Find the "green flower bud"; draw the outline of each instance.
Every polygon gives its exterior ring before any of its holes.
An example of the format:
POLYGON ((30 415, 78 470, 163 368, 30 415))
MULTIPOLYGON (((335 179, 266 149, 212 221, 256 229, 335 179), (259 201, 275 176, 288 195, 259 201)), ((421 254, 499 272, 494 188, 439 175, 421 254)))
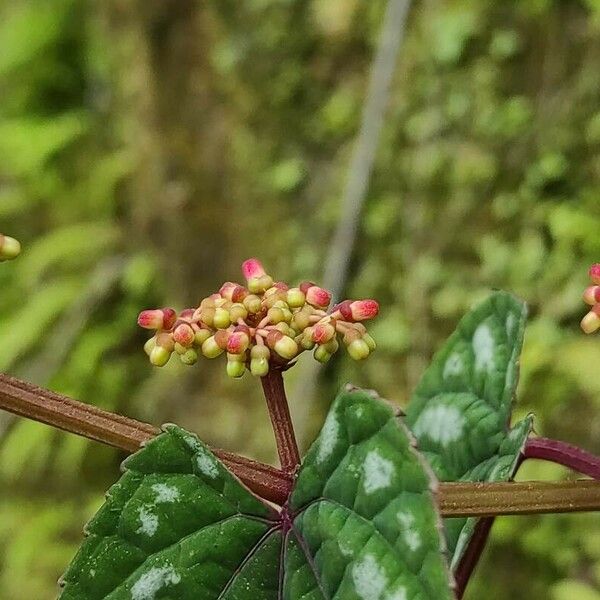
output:
POLYGON ((215 340, 214 336, 211 336, 204 341, 201 349, 204 356, 208 358, 215 358, 222 354, 224 350, 219 346, 215 340))
POLYGON ((237 323, 239 319, 245 320, 248 315, 248 311, 246 307, 241 303, 234 303, 229 310, 230 319, 232 323, 237 323))
POLYGON ((250 355, 252 359, 263 359, 263 358, 268 360, 270 357, 270 351, 268 347, 264 345, 256 345, 251 348, 250 355))
POLYGON ((289 360, 295 357, 298 353, 299 349, 297 344, 294 339, 288 336, 284 335, 274 344, 274 350, 283 358, 289 360))
POLYGON ((370 349, 366 341, 362 339, 356 339, 348 345, 347 349, 350 356, 355 360, 362 360, 368 357, 370 353, 370 349))
POLYGON ((303 349, 308 350, 312 350, 315 345, 312 335, 312 328, 310 327, 305 329, 305 330, 301 337, 300 344, 303 349))
POLYGON ((213 322, 213 326, 219 329, 226 329, 231 323, 230 313, 227 309, 219 307, 215 309, 215 312, 213 322))
POLYGON ((149 357, 152 365, 159 367, 165 366, 168 362, 171 356, 171 352, 165 348, 157 344, 152 350, 149 357))
POLYGON ((269 370, 269 362, 267 358, 252 358, 250 364, 250 370, 252 375, 260 377, 266 376, 269 370))
POLYGON ((371 352, 375 350, 377 346, 375 341, 372 336, 367 333, 363 334, 362 338, 367 344, 371 352))
POLYGON ((243 376, 246 369, 245 365, 243 361, 235 360, 227 360, 226 370, 229 377, 235 378, 239 378, 243 376))
POLYGON ((261 298, 256 295, 252 294, 245 297, 242 303, 250 314, 256 314, 261 310, 262 306, 261 298))
POLYGON ((338 339, 334 338, 325 344, 323 344, 323 346, 330 354, 334 354, 339 348, 339 344, 338 339))
POLYGON ((149 356, 156 345, 156 338, 154 335, 153 337, 148 339, 144 345, 144 349, 145 353, 149 356))
POLYGON ((188 347, 184 346, 181 344, 177 342, 175 342, 174 347, 175 352, 179 355, 183 355, 184 354, 188 351, 188 347))
POLYGON ((271 323, 276 324, 281 322, 285 320, 285 316, 283 310, 278 307, 273 307, 268 310, 267 315, 271 323))
POLYGON ((198 359, 198 353, 193 349, 187 349, 186 352, 180 355, 180 359, 182 363, 190 366, 195 364, 198 359))
POLYGON ((195 334, 194 343, 198 346, 200 346, 212 335, 210 330, 202 328, 195 332, 195 334))
POLYGON ((20 254, 21 250, 21 245, 19 241, 11 237, 0 234, 0 261, 11 260, 15 258, 20 254))
POLYGON ((314 353, 314 358, 318 361, 324 364, 328 362, 331 358, 332 354, 328 352, 325 346, 317 346, 314 353))
POLYGON ((286 301, 290 308, 298 308, 303 307, 306 301, 306 297, 304 293, 298 288, 292 288, 287 291, 286 301))

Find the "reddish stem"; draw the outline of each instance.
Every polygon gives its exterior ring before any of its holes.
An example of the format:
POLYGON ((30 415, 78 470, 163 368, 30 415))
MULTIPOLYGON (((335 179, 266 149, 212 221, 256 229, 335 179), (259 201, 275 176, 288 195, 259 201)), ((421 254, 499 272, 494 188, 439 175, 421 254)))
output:
POLYGON ((296 440, 284 386, 282 372, 277 369, 271 368, 266 376, 262 377, 261 381, 271 421, 273 426, 281 467, 284 472, 290 474, 294 473, 300 464, 300 455, 296 440))
MULTIPOLYGON (((600 458, 586 451, 565 442, 539 437, 541 438, 530 438, 524 448, 521 462, 526 459, 538 459, 557 463, 597 480, 600 480, 600 458)), ((461 599, 472 574, 479 561, 494 523, 495 517, 485 517, 478 521, 472 538, 467 549, 460 562, 455 574, 457 600, 461 599)))
POLYGON ((537 459, 549 461, 560 464, 580 473, 588 476, 594 479, 600 479, 600 458, 588 452, 570 444, 560 441, 541 437, 539 438, 532 438, 528 440, 524 450, 524 459, 537 459))

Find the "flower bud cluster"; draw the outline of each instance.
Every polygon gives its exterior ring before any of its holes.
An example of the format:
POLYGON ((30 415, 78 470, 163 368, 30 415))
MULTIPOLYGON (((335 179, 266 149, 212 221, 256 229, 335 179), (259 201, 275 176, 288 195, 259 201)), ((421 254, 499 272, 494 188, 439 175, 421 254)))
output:
POLYGON ((584 332, 588 334, 593 333, 600 329, 600 263, 590 266, 589 274, 592 283, 584 292, 583 298, 586 303, 592 307, 590 311, 585 315, 581 322, 581 327, 584 332))
POLYGON ((265 376, 272 366, 284 368, 304 351, 313 351, 315 359, 325 364, 338 349, 341 340, 354 360, 364 360, 375 348, 375 342, 361 323, 378 315, 379 306, 375 300, 345 301, 330 308, 331 293, 311 282, 303 282, 296 287, 274 281, 256 258, 243 262, 242 269, 246 282, 245 286, 232 282, 225 282, 217 292, 203 299, 197 308, 184 310, 179 314, 169 308, 142 311, 138 318, 139 326, 157 332, 144 346, 152 365, 164 366, 173 354, 178 355, 183 363, 190 365, 196 362, 200 354, 210 359, 226 354, 228 375, 235 378, 240 377, 248 370, 255 376, 265 376))
POLYGON ((19 241, 11 237, 0 234, 0 262, 11 260, 15 258, 20 254, 21 250, 21 245, 19 241))

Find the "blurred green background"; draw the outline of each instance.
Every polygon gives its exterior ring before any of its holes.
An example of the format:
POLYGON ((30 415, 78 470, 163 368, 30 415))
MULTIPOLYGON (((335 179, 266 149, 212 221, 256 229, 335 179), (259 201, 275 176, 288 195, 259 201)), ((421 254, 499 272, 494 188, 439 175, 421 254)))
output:
MULTIPOLYGON (((152 370, 141 349, 145 336, 134 324, 139 309, 160 305, 191 306, 226 279, 238 278, 240 261, 256 254, 279 279, 317 279, 339 216, 339 203, 364 101, 366 83, 385 7, 384 0, 102 0, 0 0, 0 232, 20 238, 26 251, 18 261, 0 267, 0 369, 91 403, 157 424, 171 420, 198 432, 207 442, 268 461, 275 460, 272 438, 256 380, 229 381, 221 361, 152 370)), ((600 2, 596 0, 424 0, 413 3, 396 71, 374 172, 353 254, 346 296, 376 296, 383 312, 372 328, 380 349, 366 364, 353 364, 342 353, 321 372, 304 444, 309 442, 341 381, 375 388, 394 402, 405 403, 432 354, 467 309, 494 288, 510 289, 530 303, 532 313, 523 358, 518 413, 537 412, 537 431, 600 452, 600 339, 581 335, 577 324, 585 310, 580 298, 589 264, 600 259, 600 2)), ((123 454, 2 412, 0 420, 0 594, 1 600, 46 600, 56 596, 55 582, 80 542, 82 525, 101 503, 104 490, 117 478, 123 454)), ((600 519, 599 515, 500 519, 467 598, 600 600, 600 519)), ((558 467, 530 463, 523 468, 520 478, 560 478, 568 475, 558 467)), ((299 416, 306 407, 297 397, 292 410, 299 416)))

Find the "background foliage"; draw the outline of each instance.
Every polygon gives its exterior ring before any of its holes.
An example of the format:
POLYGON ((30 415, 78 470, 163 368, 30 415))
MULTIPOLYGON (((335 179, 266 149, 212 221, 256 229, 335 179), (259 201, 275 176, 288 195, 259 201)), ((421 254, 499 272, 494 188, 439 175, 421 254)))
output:
MULTIPOLYGON (((21 239, 27 252, 0 270, 0 368, 86 401, 156 423, 174 421, 197 432, 207 442, 273 461, 271 435, 255 381, 224 382, 221 363, 151 371, 140 348, 145 336, 134 326, 138 309, 156 305, 194 303, 222 280, 236 277, 241 259, 259 255, 278 277, 316 279, 338 215, 338 203, 364 97, 365 82, 384 7, 383 1, 324 0, 149 0, 53 0, 0 0, 0 230, 21 239)), ((510 289, 530 303, 532 316, 523 357, 518 416, 535 409, 538 431, 600 452, 600 344, 577 331, 586 266, 600 258, 600 5, 596 0, 421 1, 413 4, 360 235, 357 239, 348 296, 377 296, 385 309, 373 332, 381 348, 367 364, 358 366, 340 357, 322 373, 317 408, 310 413, 313 432, 341 379, 372 387, 399 404, 404 404, 433 352, 467 308, 494 288, 510 289)), ((4 413, 0 417, 0 591, 7 600, 54 598, 54 583, 81 540, 81 526, 101 502, 104 489, 118 477, 119 453, 4 413)), ((501 519, 468 597, 600 600, 600 520, 597 515, 501 519)), ((520 477, 566 477, 555 467, 529 463, 520 477)))

